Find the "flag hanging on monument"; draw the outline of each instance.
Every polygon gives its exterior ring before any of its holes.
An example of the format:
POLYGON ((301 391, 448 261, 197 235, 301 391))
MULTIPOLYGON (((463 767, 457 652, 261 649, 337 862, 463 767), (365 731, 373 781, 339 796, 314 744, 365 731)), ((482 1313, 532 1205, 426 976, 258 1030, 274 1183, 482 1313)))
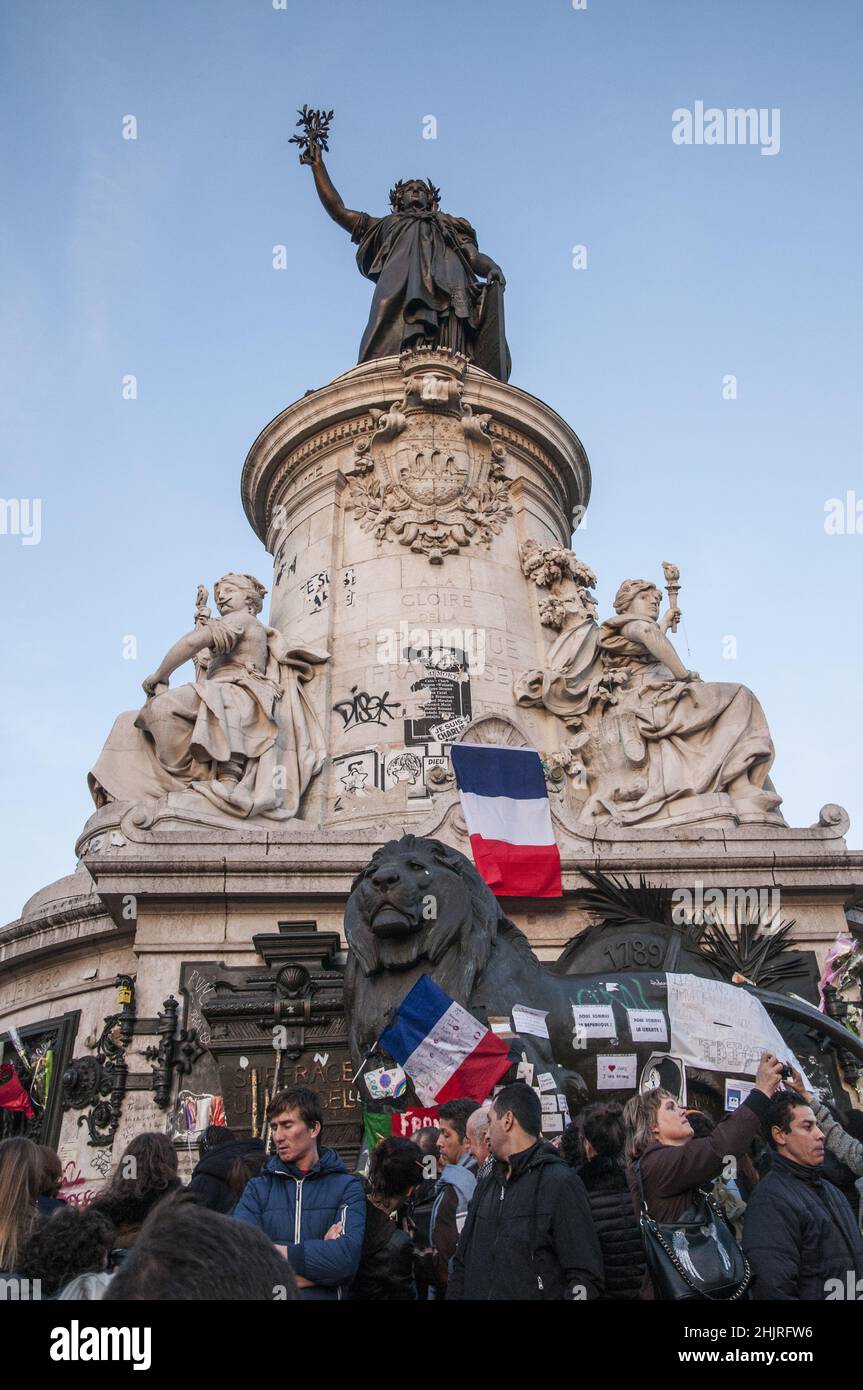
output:
POLYGON ((448 995, 425 974, 413 987, 398 1008, 395 1022, 381 1034, 380 1042, 409 1075, 422 1106, 429 1107, 458 1097, 484 1101, 494 1085, 510 1065, 507 1045, 448 995))
POLYGON ((499 896, 557 897, 562 895, 560 855, 553 834, 548 795, 540 756, 535 750, 487 745, 454 744, 450 752, 476 867, 489 887, 499 896))
POLYGON ((23 1087, 11 1063, 0 1066, 0 1108, 15 1111, 22 1111, 28 1120, 34 1118, 35 1113, 31 1105, 27 1092, 23 1087))

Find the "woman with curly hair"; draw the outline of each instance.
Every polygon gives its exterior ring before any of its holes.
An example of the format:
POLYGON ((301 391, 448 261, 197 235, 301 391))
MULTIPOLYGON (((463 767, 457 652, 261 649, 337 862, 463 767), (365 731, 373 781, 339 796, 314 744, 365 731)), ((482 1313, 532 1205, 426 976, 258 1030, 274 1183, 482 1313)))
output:
POLYGON ((21 1252, 18 1272, 24 1278, 40 1281, 41 1298, 54 1298, 72 1280, 83 1274, 97 1274, 105 1271, 114 1233, 113 1225, 94 1203, 84 1209, 65 1203, 61 1209, 39 1218, 21 1252))
POLYGON ((0 1277, 7 1277, 18 1272, 17 1268, 21 1251, 35 1219, 42 1169, 37 1146, 28 1138, 14 1137, 0 1142, 0 1277))
POLYGON ((177 1173, 178 1167, 176 1152, 169 1138, 156 1132, 144 1132, 131 1140, 120 1159, 109 1183, 91 1203, 117 1228, 111 1262, 117 1264, 116 1251, 126 1252, 134 1246, 144 1221, 156 1204, 181 1186, 177 1173))

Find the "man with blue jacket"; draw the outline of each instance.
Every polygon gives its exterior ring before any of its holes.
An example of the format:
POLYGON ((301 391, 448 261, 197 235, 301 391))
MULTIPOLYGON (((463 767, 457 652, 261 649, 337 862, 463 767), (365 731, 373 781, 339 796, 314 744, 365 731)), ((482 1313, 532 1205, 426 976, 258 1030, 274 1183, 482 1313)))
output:
POLYGON ((276 1093, 267 1110, 276 1155, 265 1166, 260 1177, 250 1180, 233 1213, 234 1218, 259 1227, 288 1258, 303 1299, 334 1300, 345 1297, 358 1268, 362 1251, 366 1216, 365 1192, 359 1176, 348 1173, 335 1150, 318 1147, 323 1118, 319 1094, 309 1088, 295 1085, 276 1093))

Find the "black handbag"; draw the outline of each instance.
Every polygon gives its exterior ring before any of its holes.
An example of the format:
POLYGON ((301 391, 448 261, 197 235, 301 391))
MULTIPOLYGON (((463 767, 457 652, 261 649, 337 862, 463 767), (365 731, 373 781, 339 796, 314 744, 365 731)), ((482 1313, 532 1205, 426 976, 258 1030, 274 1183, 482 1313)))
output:
POLYGON ((640 1225, 648 1269, 656 1299, 668 1301, 698 1300, 736 1301, 744 1296, 752 1280, 751 1267, 739 1247, 722 1209, 709 1192, 698 1189, 701 1205, 689 1208, 681 1221, 674 1223, 659 1223, 648 1214, 639 1161, 634 1164, 641 1200, 640 1225))

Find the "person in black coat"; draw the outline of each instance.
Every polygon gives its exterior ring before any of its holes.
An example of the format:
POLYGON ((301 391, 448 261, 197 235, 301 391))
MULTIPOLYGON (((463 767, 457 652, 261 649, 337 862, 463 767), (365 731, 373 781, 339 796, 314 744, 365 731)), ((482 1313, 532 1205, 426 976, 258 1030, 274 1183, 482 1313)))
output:
POLYGON ((599 1298, 604 1291, 602 1255, 583 1183, 559 1154, 541 1139, 541 1106, 537 1093, 522 1081, 504 1087, 493 1100, 489 1114, 489 1138, 496 1161, 493 1171, 477 1185, 453 1261, 447 1292, 447 1300, 505 1301, 584 1300, 599 1298))
POLYGON ((753 1295, 756 1299, 816 1301, 857 1297, 863 1275, 863 1239, 845 1196, 823 1175, 824 1138, 808 1101, 792 1089, 781 1090, 771 1101, 765 1123, 774 1152, 773 1165, 752 1193, 744 1218, 743 1249, 754 1271, 753 1295))
POLYGON ((585 1187, 604 1262, 606 1299, 625 1300, 639 1299, 646 1268, 640 1227, 634 1211, 623 1161, 624 1131, 622 1107, 616 1103, 594 1103, 580 1112, 580 1134, 586 1161, 574 1166, 585 1187))
POLYGON ((417 1294, 413 1271, 413 1243, 409 1235, 396 1225, 396 1213, 423 1179, 423 1160, 417 1145, 411 1141, 394 1137, 385 1139, 376 1147, 371 1156, 367 1192, 366 1226, 359 1268, 349 1295, 351 1301, 403 1301, 416 1300, 417 1294))
POLYGON ((199 1203, 216 1212, 227 1215, 232 1212, 250 1178, 258 1176, 266 1156, 264 1142, 260 1139, 239 1140, 229 1128, 222 1126, 209 1126, 199 1140, 200 1159, 193 1172, 188 1190, 199 1203))

